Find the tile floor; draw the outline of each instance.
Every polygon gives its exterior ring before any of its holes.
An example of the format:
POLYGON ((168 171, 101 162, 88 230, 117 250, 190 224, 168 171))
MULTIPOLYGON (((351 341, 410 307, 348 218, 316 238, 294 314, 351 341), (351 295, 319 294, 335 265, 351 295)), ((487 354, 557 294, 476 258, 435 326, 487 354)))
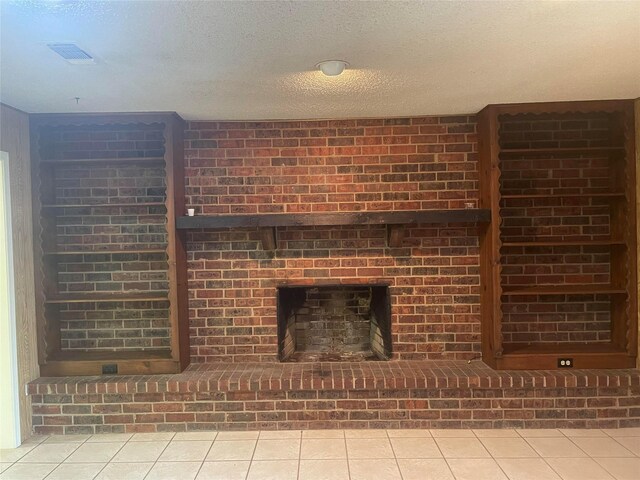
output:
POLYGON ((640 480, 640 427, 614 430, 346 430, 167 433, 60 436, 34 437, 17 449, 0 450, 0 479, 7 480, 98 480, 420 480, 640 480))

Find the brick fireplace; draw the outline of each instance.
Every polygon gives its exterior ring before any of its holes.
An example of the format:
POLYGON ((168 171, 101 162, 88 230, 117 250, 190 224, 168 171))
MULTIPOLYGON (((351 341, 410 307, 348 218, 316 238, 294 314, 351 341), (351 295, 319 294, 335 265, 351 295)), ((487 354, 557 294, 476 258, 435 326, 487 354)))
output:
MULTIPOLYGON (((259 232, 251 228, 188 230, 189 279, 192 362, 231 361, 277 361, 279 355, 276 301, 278 287, 287 284, 307 285, 388 284, 391 309, 391 341, 394 358, 408 360, 441 359, 471 359, 479 355, 478 231, 476 223, 439 225, 421 224, 407 228, 401 247, 388 247, 384 225, 369 225, 282 227, 278 230, 276 251, 270 252, 261 249, 259 232)), ((200 214, 249 214, 402 211, 425 209, 461 209, 469 202, 477 204, 476 124, 473 116, 388 119, 268 122, 191 122, 186 133, 186 202, 200 214)))

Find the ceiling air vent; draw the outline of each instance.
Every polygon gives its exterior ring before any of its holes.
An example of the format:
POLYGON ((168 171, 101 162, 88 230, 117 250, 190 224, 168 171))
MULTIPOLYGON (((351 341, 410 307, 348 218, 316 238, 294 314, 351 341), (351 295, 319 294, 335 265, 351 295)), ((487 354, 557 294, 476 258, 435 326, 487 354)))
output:
POLYGON ((94 64, 96 60, 87 53, 76 45, 71 43, 55 43, 53 44, 48 44, 48 47, 59 55, 68 62, 72 64, 94 64))

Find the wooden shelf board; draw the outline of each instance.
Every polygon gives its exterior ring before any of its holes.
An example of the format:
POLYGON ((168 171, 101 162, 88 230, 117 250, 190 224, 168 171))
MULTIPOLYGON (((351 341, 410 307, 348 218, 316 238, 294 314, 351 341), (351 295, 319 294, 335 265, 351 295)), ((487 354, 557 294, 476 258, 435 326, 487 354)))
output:
POLYGON ((609 342, 577 343, 564 343, 559 342, 555 343, 519 344, 503 344, 503 355, 552 354, 561 355, 575 353, 624 353, 624 350, 616 346, 609 342))
POLYGON ((562 194, 533 194, 501 195, 501 199, 525 199, 548 198, 598 198, 621 197, 625 196, 625 192, 604 192, 600 193, 584 193, 574 194, 570 193, 562 194))
POLYGON ((601 293, 606 294, 622 294, 627 293, 625 289, 606 284, 566 284, 562 285, 545 285, 523 286, 510 286, 506 285, 502 286, 502 295, 548 295, 592 293, 595 294, 601 293))
POLYGON ((125 158, 93 158, 71 159, 44 159, 40 160, 41 164, 50 166, 74 164, 96 164, 102 166, 105 164, 122 163, 128 163, 132 164, 139 163, 145 163, 164 162, 164 157, 129 157, 125 158))
POLYGON ((171 358, 171 352, 168 348, 166 349, 134 350, 130 351, 109 351, 105 350, 83 351, 64 350, 57 352, 50 356, 51 360, 61 361, 82 360, 94 361, 113 360, 128 360, 151 359, 164 359, 171 358))
POLYGON ((534 148, 512 149, 500 149, 499 154, 517 154, 521 155, 532 154, 577 154, 600 153, 607 153, 622 152, 626 149, 623 147, 582 147, 560 148, 534 148))
POLYGON ((552 240, 548 241, 541 241, 519 242, 503 242, 502 247, 537 246, 596 246, 600 245, 604 246, 617 245, 625 245, 625 241, 611 240, 552 240))
POLYGON ((156 248, 152 249, 147 249, 125 250, 120 249, 118 250, 89 251, 47 251, 42 254, 49 256, 72 255, 91 255, 114 254, 139 254, 162 253, 166 253, 168 249, 164 248, 156 248))
POLYGON ((150 202, 148 203, 132 203, 110 204, 92 204, 88 205, 80 204, 44 204, 40 206, 44 209, 73 208, 101 208, 124 207, 147 207, 166 206, 164 202, 150 202))
POLYGON ((44 303, 51 304, 84 303, 87 302, 113 302, 136 301, 163 301, 168 300, 168 294, 165 292, 141 292, 131 293, 127 292, 117 293, 95 293, 97 292, 85 293, 80 292, 76 294, 68 294, 53 296, 48 298, 44 303))
POLYGON ((490 218, 490 209, 458 209, 456 210, 435 210, 380 212, 326 213, 328 214, 286 214, 230 215, 196 216, 183 216, 177 218, 177 229, 184 229, 244 227, 269 227, 363 225, 369 224, 378 225, 428 224, 488 222, 490 218))

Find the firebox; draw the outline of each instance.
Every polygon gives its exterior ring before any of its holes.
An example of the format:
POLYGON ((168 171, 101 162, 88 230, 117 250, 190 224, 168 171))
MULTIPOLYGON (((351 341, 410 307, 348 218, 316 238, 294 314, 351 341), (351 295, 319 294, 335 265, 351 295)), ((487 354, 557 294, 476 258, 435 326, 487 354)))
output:
POLYGON ((391 317, 389 289, 387 285, 325 285, 321 286, 293 286, 279 287, 277 295, 278 351, 280 361, 346 361, 385 360, 390 358, 392 354, 390 321, 391 317))

